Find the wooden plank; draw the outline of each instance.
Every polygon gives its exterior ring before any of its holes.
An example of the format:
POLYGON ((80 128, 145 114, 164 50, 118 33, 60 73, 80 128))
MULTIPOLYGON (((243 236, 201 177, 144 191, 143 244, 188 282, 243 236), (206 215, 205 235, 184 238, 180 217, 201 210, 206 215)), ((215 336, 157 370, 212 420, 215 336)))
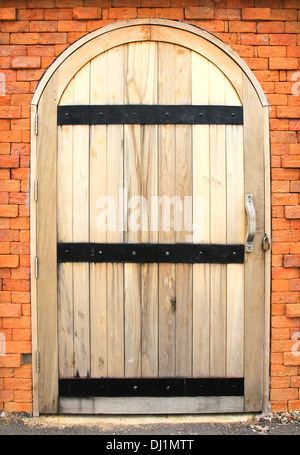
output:
MULTIPOLYGON (((140 264, 124 264, 124 309, 125 361, 125 377, 140 377, 141 373, 141 268, 140 264)), ((141 129, 140 125, 124 125, 124 187, 126 188, 128 197, 128 212, 126 218, 125 242, 130 243, 140 242, 141 236, 141 219, 142 219, 140 198, 141 192, 141 129)))
MULTIPOLYGON (((159 377, 175 376, 176 368, 176 321, 175 264, 159 264, 159 377)), ((159 243, 175 243, 174 218, 174 209, 171 202, 174 201, 175 191, 175 126, 171 125, 161 125, 158 127, 159 183, 159 197, 160 201, 165 201, 166 204, 162 203, 159 208, 159 243)), ((175 100, 174 85, 175 87, 175 46, 158 43, 158 100, 159 104, 174 104, 175 100)))
MULTIPOLYGON (((193 172, 193 243, 210 243, 210 167, 209 144, 209 125, 193 125, 192 130, 193 172)), ((209 362, 210 306, 210 264, 193 264, 193 377, 209 376, 209 362)), ((208 60, 192 51, 192 104, 208 105, 209 84, 208 71, 208 60)))
MULTIPOLYGON (((72 222, 73 210, 73 184, 71 171, 73 163, 73 126, 58 126, 58 133, 57 174, 57 237, 60 242, 68 241, 72 242, 73 236, 72 222)), ((59 367, 59 377, 74 377, 74 346, 73 319, 74 315, 73 306, 73 267, 71 263, 67 263, 58 265, 58 321, 59 367)), ((74 94, 74 84, 72 80, 64 93, 61 102, 65 105, 73 104, 74 94)))
MULTIPOLYGON (((183 243, 190 242, 192 235, 192 182, 193 178, 192 173, 192 126, 188 125, 176 125, 175 134, 175 193, 176 197, 175 208, 176 215, 175 216, 176 223, 175 228, 175 243, 183 243)), ((193 269, 191 264, 176 264, 175 268, 176 274, 175 280, 176 293, 176 376, 191 376, 192 372, 192 328, 193 326, 192 295, 193 269)), ((191 56, 191 52, 178 46, 175 46, 176 59, 175 64, 176 83, 175 88, 175 104, 190 104, 192 99, 191 56)))
MULTIPOLYGON (((124 268, 122 264, 107 264, 107 337, 108 349, 107 354, 108 364, 107 377, 124 377, 124 278, 123 276, 124 268)), ((123 126, 117 125, 107 125, 107 160, 107 175, 109 178, 107 181, 107 196, 113 201, 115 201, 116 215, 116 226, 107 230, 107 242, 114 242, 118 243, 123 242, 124 214, 123 199, 119 200, 120 190, 124 187, 123 178, 123 126)), ((124 47, 119 47, 111 50, 108 54, 107 61, 108 74, 107 79, 107 104, 122 104, 124 91, 124 47)))
MULTIPOLYGON (((176 368, 176 321, 175 264, 159 264, 159 377, 175 376, 176 368)), ((174 211, 170 202, 175 195, 175 126, 171 125, 160 125, 158 129, 159 165, 159 198, 165 200, 166 205, 160 203, 159 220, 159 243, 175 243, 174 218, 174 211), (170 211, 168 215, 168 207, 170 211)), ((159 104, 174 104, 175 100, 174 85, 175 87, 175 46, 158 43, 158 100, 159 104)))
POLYGON ((265 297, 264 280, 264 252, 261 247, 265 226, 265 216, 264 212, 265 204, 264 165, 264 156, 262 152, 264 148, 264 115, 259 99, 253 95, 253 90, 245 76, 244 81, 244 123, 245 179, 245 193, 252 193, 256 212, 256 231, 252 253, 246 253, 245 264, 245 411, 260 411, 263 405, 264 369, 264 336, 265 314, 264 301, 265 297))
POLYGON ((59 405, 59 411, 63 414, 119 414, 123 415, 138 414, 189 414, 234 413, 243 412, 244 406, 244 401, 243 397, 188 397, 154 398, 102 398, 97 397, 85 398, 65 398, 60 398, 59 405))
MULTIPOLYGON (((265 252, 264 270, 265 272, 264 295, 265 295, 264 304, 264 313, 265 317, 264 328, 264 370, 263 401, 263 412, 267 412, 269 408, 269 402, 270 366, 270 332, 271 304, 270 306, 271 298, 271 248, 265 252)), ((270 143, 269 120, 269 106, 263 107, 264 125, 264 167, 265 175, 264 173, 265 195, 265 231, 269 239, 271 239, 271 201, 270 154, 270 143)))
MULTIPOLYGON (((126 221, 125 242, 131 243, 140 242, 141 236, 141 224, 142 220, 141 201, 141 126, 139 125, 124 125, 124 187, 126 188, 128 200, 128 210, 126 216, 126 221)), ((125 289, 124 300, 124 314, 125 356, 125 377, 141 377, 141 266, 137 264, 124 264, 124 285, 125 289)), ((147 86, 147 69, 145 63, 147 60, 147 47, 142 49, 142 43, 133 43, 125 46, 125 56, 124 61, 125 67, 124 104, 139 104, 143 102, 144 91, 147 86)))
MULTIPOLYGON (((90 264, 90 338, 91 360, 91 377, 107 377, 107 367, 108 363, 107 356, 107 268, 106 264, 90 264)), ((107 175, 106 170, 107 164, 107 148, 106 125, 90 126, 90 240, 93 242, 106 242, 106 231, 104 226, 99 221, 99 217, 106 208, 105 202, 107 183, 107 175)), ((103 53, 91 61, 91 76, 90 99, 91 104, 102 104, 106 103, 107 84, 107 53, 103 53)))
MULTIPOLYGON (((243 126, 226 126, 226 149, 227 171, 227 243, 233 243, 240 244, 244 243, 245 235, 244 172, 243 133, 243 126)), ((229 377, 243 377, 244 369, 244 264, 227 264, 227 328, 226 375, 229 377)))
MULTIPOLYGON (((80 241, 86 242, 89 241, 89 127, 85 125, 74 125, 73 128, 73 234, 73 242, 80 241)), ((73 287, 74 309, 74 347, 75 375, 81 377, 90 376, 90 324, 89 301, 89 264, 85 263, 73 263, 73 287)), ((74 103, 78 104, 89 101, 90 83, 90 63, 80 70, 74 80, 74 103)))
POLYGON ((37 253, 39 260, 39 275, 37 283, 38 314, 37 314, 38 348, 40 356, 40 369, 38 377, 39 400, 39 412, 56 413, 58 409, 58 373, 57 318, 57 274, 56 251, 57 238, 56 219, 56 194, 54 190, 56 179, 56 158, 57 136, 56 111, 52 103, 56 103, 57 78, 55 74, 49 82, 39 105, 38 110, 40 121, 37 148, 37 177, 40 183, 39 188, 39 202, 37 208, 37 253))
MULTIPOLYGON (((31 129, 30 142, 31 140, 30 149, 31 164, 30 199, 30 258, 31 270, 34 270, 37 253, 37 203, 36 199, 37 159, 37 138, 35 132, 37 110, 37 106, 31 105, 31 129)), ((39 415, 38 388, 37 358, 33 354, 38 351, 38 341, 37 337, 38 331, 38 322, 37 315, 38 311, 37 290, 37 279, 35 274, 31 273, 30 279, 31 283, 31 320, 32 342, 32 351, 33 355, 32 362, 32 378, 33 400, 33 407, 32 412, 35 417, 39 415)))
MULTIPOLYGON (((210 228, 211 232, 210 239, 212 243, 226 243, 226 168, 225 129, 225 125, 210 125, 210 199, 210 217, 211 215, 210 228)), ((226 368, 226 265, 218 264, 211 264, 211 300, 210 317, 211 321, 210 326, 210 376, 221 377, 225 376, 226 368)), ((210 84, 209 103, 225 105, 225 87, 224 76, 215 66, 209 63, 209 78, 210 84)))
MULTIPOLYGON (((141 344, 142 346, 142 370, 141 372, 143 377, 158 377, 158 264, 141 264, 141 270, 142 334, 141 344)), ((141 237, 141 242, 146 243, 158 242, 158 231, 157 227, 158 219, 157 212, 152 210, 151 198, 158 195, 158 125, 143 125, 141 132, 141 194, 143 197, 142 202, 146 207, 142 206, 141 237)), ((144 59, 145 72, 139 84, 144 84, 139 90, 143 104, 156 104, 158 87, 157 80, 157 43, 151 43, 141 43, 141 54, 140 58, 144 59), (146 46, 147 53, 143 51, 146 46)))

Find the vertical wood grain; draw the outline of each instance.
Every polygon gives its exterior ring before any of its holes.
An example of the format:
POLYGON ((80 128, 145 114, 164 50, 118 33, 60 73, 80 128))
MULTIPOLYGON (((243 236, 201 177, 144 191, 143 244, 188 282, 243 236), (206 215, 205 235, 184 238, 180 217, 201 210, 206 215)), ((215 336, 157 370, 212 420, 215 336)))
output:
MULTIPOLYGON (((176 369, 176 309, 175 264, 169 263, 165 264, 159 264, 159 376, 162 377, 174 376, 176 369)), ((175 192, 175 125, 160 125, 158 131, 159 163, 159 197, 174 198, 175 192)), ((158 43, 158 100, 159 104, 175 104, 175 96, 174 89, 176 76, 174 71, 176 55, 175 46, 158 43)), ((175 243, 174 218, 174 210, 172 206, 170 208, 170 216, 166 218, 166 212, 164 207, 160 205, 159 218, 159 243, 175 243), (170 225, 164 225, 164 222, 170 222, 170 225)))
MULTIPOLYGON (((89 242, 89 126, 85 125, 74 125, 73 130, 73 240, 75 242, 89 242)), ((74 310, 74 342, 75 364, 75 376, 85 377, 90 375, 90 322, 89 299, 89 263, 73 263, 73 288, 74 310)), ((86 64, 76 76, 74 80, 74 104, 81 104, 89 102, 90 83, 90 64, 86 64)))
MULTIPOLYGON (((104 263, 90 263, 90 333, 91 355, 91 377, 106 377, 108 361, 107 356, 107 265, 104 263)), ((99 221, 102 211, 106 209, 105 201, 107 186, 107 140, 106 131, 107 127, 104 125, 90 125, 90 242, 106 243, 106 231, 99 221)), ((107 99, 107 78, 108 74, 107 63, 107 53, 103 53, 91 61, 91 71, 90 104, 105 104, 107 99)))
MULTIPOLYGON (((210 243, 210 164, 209 141, 209 125, 195 125, 192 127, 193 173, 193 243, 210 243)), ((210 354, 210 264, 193 264, 193 376, 198 377, 202 377, 209 376, 210 354)), ((193 52, 192 55, 192 104, 207 105, 209 101, 209 85, 208 60, 193 52)))
MULTIPOLYGON (((57 233, 59 242, 71 242, 73 238, 72 220, 73 214, 73 187, 72 174, 73 148, 73 125, 58 126, 57 178, 57 233)), ((74 373, 74 339, 73 320, 74 316, 73 303, 73 267, 72 263, 62 263, 58 265, 58 315, 59 373, 59 377, 73 377, 74 373)), ((61 102, 64 105, 73 104, 74 92, 74 84, 72 80, 62 97, 61 102)))

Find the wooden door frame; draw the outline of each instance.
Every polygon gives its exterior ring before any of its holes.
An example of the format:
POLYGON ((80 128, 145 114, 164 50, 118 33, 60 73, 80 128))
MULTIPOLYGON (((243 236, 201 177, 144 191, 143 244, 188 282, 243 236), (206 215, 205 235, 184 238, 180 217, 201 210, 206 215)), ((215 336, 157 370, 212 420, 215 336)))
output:
MULTIPOLYGON (((58 358, 57 329, 57 279, 56 238, 56 166, 57 128, 56 107, 68 83, 82 66, 102 52, 126 43, 138 41, 162 41, 180 45, 199 53, 215 64, 232 83, 244 105, 245 127, 244 147, 246 160, 245 167, 245 193, 252 193, 255 199, 262 204, 257 213, 262 232, 256 232, 253 255, 264 262, 264 282, 260 289, 247 291, 248 275, 255 277, 254 268, 247 272, 247 259, 245 266, 246 271, 245 282, 246 287, 245 296, 245 355, 246 359, 245 368, 250 370, 245 385, 245 403, 242 412, 260 411, 268 408, 269 398, 270 301, 270 251, 262 252, 261 243, 264 232, 271 238, 270 197, 269 103, 256 78, 246 64, 232 49, 210 33, 190 24, 168 20, 148 19, 114 23, 88 34, 71 45, 51 64, 38 84, 31 103, 31 271, 32 333, 33 374, 33 414, 58 412, 58 358), (259 175, 260 185, 258 188, 247 176, 247 169, 252 166, 259 175), (253 344, 253 331, 248 321, 257 320, 258 333, 253 344), (257 135, 251 134, 254 128, 257 135)), ((213 405, 211 410, 204 407, 196 412, 214 412, 213 405)), ((230 408, 226 407, 215 412, 230 412, 230 408)))

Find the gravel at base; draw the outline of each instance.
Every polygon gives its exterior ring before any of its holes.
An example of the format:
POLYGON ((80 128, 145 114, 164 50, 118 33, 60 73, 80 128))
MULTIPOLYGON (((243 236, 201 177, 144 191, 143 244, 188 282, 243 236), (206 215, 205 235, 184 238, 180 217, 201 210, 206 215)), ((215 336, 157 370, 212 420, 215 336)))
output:
POLYGON ((39 418, 34 418, 26 414, 8 414, 3 411, 0 415, 0 435, 117 435, 209 435, 300 435, 300 412, 273 414, 262 416, 254 416, 247 421, 230 423, 206 422, 191 422, 177 423, 173 421, 169 423, 160 422, 138 423, 138 416, 134 424, 117 422, 117 424, 108 423, 100 418, 98 422, 71 423, 64 424, 60 418, 60 423, 54 423, 48 422, 38 423, 39 418))

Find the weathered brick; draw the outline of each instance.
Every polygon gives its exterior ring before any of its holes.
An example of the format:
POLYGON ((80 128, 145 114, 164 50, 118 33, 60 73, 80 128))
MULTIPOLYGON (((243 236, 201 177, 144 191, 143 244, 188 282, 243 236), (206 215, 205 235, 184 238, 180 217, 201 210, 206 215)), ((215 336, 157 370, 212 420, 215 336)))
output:
POLYGON ((185 8, 184 14, 186 19, 213 19, 214 17, 214 9, 211 7, 188 7, 190 8, 185 8))
POLYGON ((0 8, 0 20, 3 21, 15 21, 16 19, 16 8, 0 8))
POLYGON ((284 267, 300 267, 300 255, 285 255, 284 258, 284 262, 283 260, 284 267))
POLYGON ((93 7, 77 7, 73 9, 73 19, 77 20, 100 19, 101 19, 102 15, 101 12, 101 8, 93 7))
MULTIPOLYGON (((289 317, 300 317, 300 304, 287 304, 286 307, 286 316, 289 317)), ((300 289, 299 284, 299 280, 290 280, 294 282, 298 281, 297 282, 297 290, 299 290, 300 289)), ((300 385, 299 386, 300 388, 300 385)))
POLYGON ((271 11, 270 8, 246 8, 242 9, 242 19, 245 20, 269 20, 271 15, 271 11))

